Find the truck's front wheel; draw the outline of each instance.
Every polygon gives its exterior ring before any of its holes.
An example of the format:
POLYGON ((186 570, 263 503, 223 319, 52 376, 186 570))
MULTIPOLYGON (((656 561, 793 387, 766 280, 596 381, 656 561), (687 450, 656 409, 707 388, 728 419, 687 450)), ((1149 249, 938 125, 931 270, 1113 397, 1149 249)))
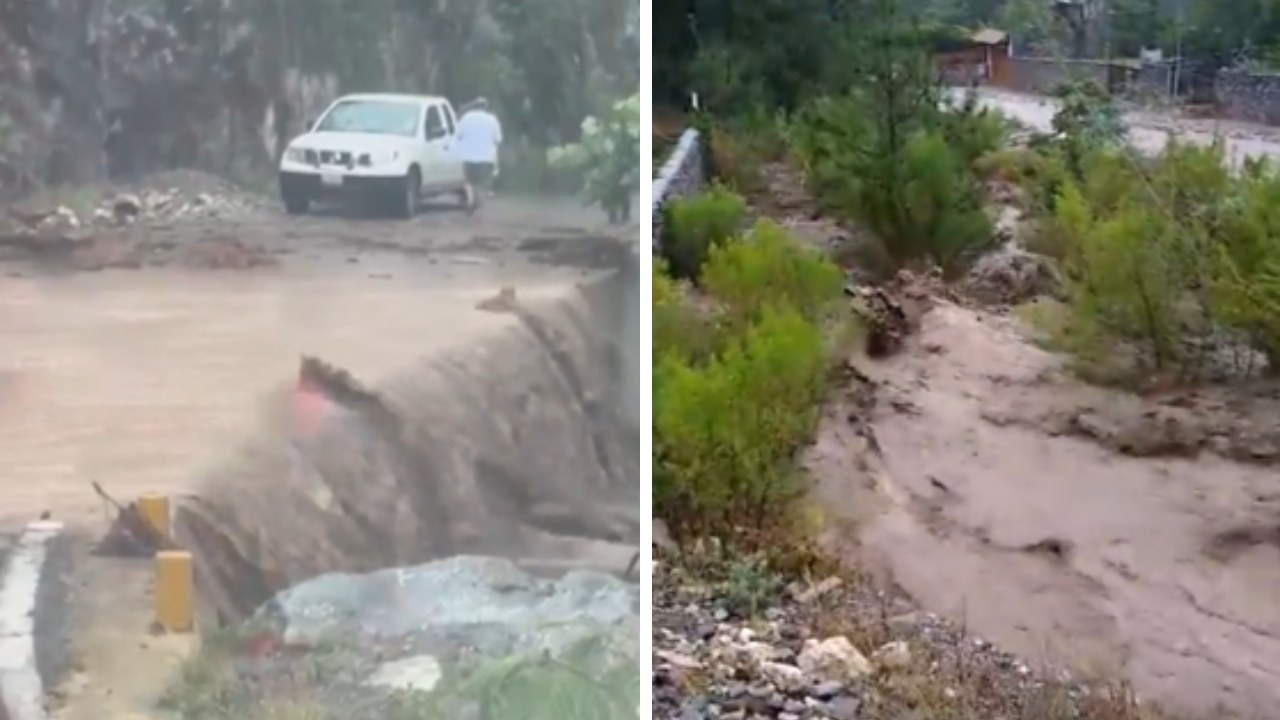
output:
POLYGON ((396 182, 390 199, 392 203, 391 210, 396 217, 403 219, 413 218, 416 214, 420 203, 421 191, 421 178, 417 167, 411 167, 404 178, 396 182))
POLYGON ((291 215, 303 215, 309 210, 311 203, 311 198, 304 190, 293 183, 289 183, 282 180, 280 184, 281 198, 287 213, 291 215))

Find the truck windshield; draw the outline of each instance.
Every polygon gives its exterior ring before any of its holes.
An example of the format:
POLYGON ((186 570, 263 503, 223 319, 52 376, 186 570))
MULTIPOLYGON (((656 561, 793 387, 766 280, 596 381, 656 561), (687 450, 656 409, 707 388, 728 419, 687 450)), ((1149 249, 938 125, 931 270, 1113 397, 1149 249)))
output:
POLYGON ((393 135, 412 137, 416 134, 419 115, 419 109, 416 104, 391 101, 349 100, 339 102, 327 112, 316 128, 315 132, 348 132, 393 135))

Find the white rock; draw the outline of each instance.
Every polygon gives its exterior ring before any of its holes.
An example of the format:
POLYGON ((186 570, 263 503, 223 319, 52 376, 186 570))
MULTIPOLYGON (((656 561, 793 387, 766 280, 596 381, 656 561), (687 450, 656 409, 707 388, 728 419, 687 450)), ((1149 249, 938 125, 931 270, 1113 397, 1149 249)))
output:
POLYGON ((870 661, 844 636, 834 636, 821 641, 810 639, 806 643, 798 658, 799 667, 813 679, 820 681, 848 682, 870 675, 874 670, 870 661))
POLYGON ((795 666, 782 663, 767 662, 760 666, 760 674, 781 691, 785 693, 797 692, 807 686, 805 674, 801 669, 795 666))
POLYGON ((652 518, 652 545, 666 551, 674 551, 678 548, 672 539, 667 524, 662 519, 656 518, 652 518))
POLYGON ((76 213, 71 209, 65 206, 59 206, 56 211, 56 214, 67 227, 74 228, 79 228, 81 223, 76 213))
POLYGON ((831 576, 810 587, 806 588, 795 594, 796 600, 802 603, 809 603, 815 601, 823 596, 836 590, 843 585, 843 580, 837 576, 831 576))
POLYGON ((873 654, 871 659, 876 666, 886 669, 900 669, 909 666, 912 660, 910 648, 907 642, 899 640, 887 643, 880 648, 873 654))
POLYGON ((658 659, 676 668, 686 670, 693 670, 701 668, 702 664, 696 659, 690 656, 675 652, 661 650, 656 652, 658 659))
POLYGON ((429 655, 418 655, 390 662, 381 666, 368 680, 371 685, 396 689, 429 692, 433 690, 441 678, 441 667, 436 659, 429 655))

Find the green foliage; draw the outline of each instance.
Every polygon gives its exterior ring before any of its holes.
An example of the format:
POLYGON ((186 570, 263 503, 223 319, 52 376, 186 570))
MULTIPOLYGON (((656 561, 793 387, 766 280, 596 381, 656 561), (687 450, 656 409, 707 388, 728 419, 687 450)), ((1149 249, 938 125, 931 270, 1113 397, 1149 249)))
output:
MULTIPOLYGON (((805 488, 793 465, 793 454, 811 439, 823 393, 832 344, 826 333, 831 330, 842 287, 842 274, 832 263, 802 246, 777 225, 763 220, 738 241, 714 243, 702 271, 702 302, 695 302, 687 286, 654 272, 654 500, 657 511, 679 532, 723 534, 742 538, 793 522, 792 507, 805 488)), ((721 200, 735 197, 721 190, 721 200)))
MULTIPOLYGON (((230 644, 220 637, 185 664, 175 686, 163 697, 159 708, 178 720, 326 720, 350 717, 352 706, 360 706, 388 720, 421 720, 465 716, 470 707, 489 720, 632 720, 640 701, 638 650, 635 635, 624 628, 585 626, 575 628, 577 640, 551 651, 523 653, 502 657, 449 658, 437 687, 431 691, 399 690, 385 698, 350 683, 367 675, 371 658, 367 649, 324 644, 290 661, 288 668, 263 666, 233 652, 235 639, 230 644), (288 672, 287 683, 264 675, 273 672, 288 672)), ((243 639, 253 635, 242 628, 237 637, 243 639)))
POLYGON ((1090 218, 1082 205, 1081 196, 1067 188, 1056 212, 1065 224, 1078 225, 1067 270, 1075 324, 1069 331, 1082 342, 1074 348, 1087 358, 1102 347, 1096 341, 1105 336, 1126 338, 1144 343, 1156 369, 1163 369, 1178 361, 1180 353, 1178 342, 1180 296, 1188 286, 1177 253, 1177 233, 1170 223, 1149 205, 1131 200, 1122 201, 1106 218, 1090 218))
POLYGON ((996 148, 1005 133, 999 116, 982 111, 972 99, 957 107, 943 109, 920 29, 889 0, 875 0, 862 20, 865 26, 859 42, 861 79, 850 93, 814 100, 797 115, 790 132, 795 154, 808 172, 810 186, 826 209, 868 228, 884 243, 886 254, 899 264, 928 258, 950 269, 991 240, 991 225, 980 203, 980 188, 973 170, 978 158, 996 148))
POLYGON ((820 93, 828 78, 840 71, 843 59, 836 50, 843 28, 839 12, 823 0, 757 0, 751 3, 711 0, 693 5, 672 0, 658 0, 653 6, 654 25, 654 96, 657 101, 683 104, 691 91, 712 101, 707 107, 719 114, 734 115, 753 104, 789 108, 798 107, 806 98, 820 93))
POLYGON ((726 532, 745 526, 761 529, 777 514, 773 506, 790 504, 804 488, 791 465, 793 454, 811 439, 816 424, 828 360, 821 331, 793 309, 768 306, 761 311, 760 320, 727 344, 723 352, 698 366, 667 354, 655 370, 654 431, 657 447, 654 502, 660 514, 679 526, 726 532))
POLYGON ((710 313, 699 309, 687 286, 669 276, 664 261, 656 260, 653 265, 652 280, 652 334, 655 360, 666 354, 672 354, 687 362, 702 362, 714 352, 719 332, 716 318, 710 313))
POLYGON ((662 249, 674 277, 682 279, 696 279, 712 248, 733 238, 740 232, 746 213, 745 199, 722 186, 714 184, 710 189, 692 198, 672 200, 665 209, 662 249))
POLYGON ((763 218, 741 241, 713 247, 701 275, 702 287, 724 304, 734 324, 758 321, 764 309, 774 304, 786 304, 812 323, 820 323, 829 318, 833 306, 841 297, 843 273, 818 252, 802 247, 774 222, 763 218))
POLYGON ((572 169, 582 173, 583 192, 589 200, 606 210, 612 222, 622 220, 634 194, 639 190, 640 165, 638 161, 640 144, 639 140, 640 120, 638 94, 614 104, 610 110, 600 118, 589 117, 582 122, 579 142, 552 148, 548 152, 548 160, 551 167, 572 169))
MULTIPOLYGON (((1070 313, 1058 340, 1086 364, 1097 364, 1113 351, 1117 340, 1131 344, 1140 352, 1141 367, 1196 378, 1209 371, 1210 351, 1226 342, 1258 350, 1270 359, 1280 357, 1280 252, 1280 176, 1266 164, 1253 164, 1242 174, 1226 170, 1222 146, 1196 147, 1172 143, 1157 160, 1143 161, 1115 152, 1097 152, 1082 160, 1080 181, 1065 181, 1042 231, 1050 235, 1066 265, 1070 313)), ((1252 354, 1245 352, 1235 372, 1253 372, 1252 354)))
POLYGON ((1060 107, 1053 118, 1052 125, 1058 142, 1070 170, 1079 178, 1082 172, 1081 164, 1086 156, 1097 151, 1118 148, 1124 141, 1126 133, 1120 113, 1105 90, 1090 81, 1075 81, 1062 84, 1056 88, 1054 94, 1060 102, 1060 107))
POLYGON ((1008 0, 1000 11, 996 26, 1016 35, 1025 46, 1037 54, 1053 56, 1060 50, 1055 31, 1055 21, 1051 5, 1040 0, 1008 0))
POLYGON ((1240 182, 1239 199, 1222 220, 1223 241, 1212 260, 1218 263, 1211 287, 1212 311, 1216 319, 1229 327, 1238 328, 1257 347, 1264 352, 1275 371, 1280 365, 1280 177, 1268 167, 1255 167, 1240 182))
POLYGON ((991 241, 991 224, 981 205, 980 189, 972 167, 983 152, 991 149, 983 134, 993 128, 988 117, 974 115, 953 122, 951 129, 968 137, 956 145, 971 158, 959 154, 941 127, 930 129, 929 124, 942 125, 941 115, 927 114, 913 122, 883 130, 876 109, 857 95, 845 98, 820 100, 800 115, 795 132, 797 151, 808 169, 811 185, 827 208, 858 222, 881 238, 889 255, 900 263, 928 257, 948 268, 991 241))
POLYGON ((738 557, 731 561, 728 568, 728 577, 725 583, 725 599, 727 610, 742 617, 753 618, 776 603, 780 597, 783 589, 783 583, 780 577, 773 572, 763 557, 750 556, 738 557))
POLYGON ((981 158, 1003 147, 1007 132, 1007 123, 998 111, 980 106, 977 95, 970 93, 960 103, 951 105, 948 111, 940 116, 940 129, 952 149, 966 165, 972 166, 981 158))
POLYGON ((458 683, 458 687, 426 697, 409 695, 400 701, 400 714, 388 714, 392 720, 428 720, 432 718, 456 716, 456 709, 469 704, 479 709, 480 717, 491 720, 632 720, 640 704, 639 667, 634 642, 619 642, 616 631, 605 630, 584 638, 556 656, 516 656, 488 661, 458 683))
POLYGON ((200 22, 214 28, 234 21, 251 23, 259 43, 271 46, 270 60, 313 77, 336 76, 340 92, 391 90, 440 93, 459 102, 486 95, 501 118, 509 140, 525 139, 543 149, 572 139, 581 118, 605 112, 616 99, 635 93, 640 80, 634 3, 629 0, 607 0, 580 6, 560 0, 496 0, 487 4, 449 2, 445 0, 282 0, 256 4, 248 19, 205 14, 191 3, 165 2, 177 27, 186 28, 200 22))

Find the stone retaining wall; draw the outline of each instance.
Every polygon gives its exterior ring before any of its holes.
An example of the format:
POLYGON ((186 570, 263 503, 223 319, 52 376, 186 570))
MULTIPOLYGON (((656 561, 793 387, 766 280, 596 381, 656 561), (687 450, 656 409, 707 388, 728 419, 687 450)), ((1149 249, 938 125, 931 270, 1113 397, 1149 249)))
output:
POLYGON ((1227 119, 1280 125, 1280 74, 1260 74, 1237 70, 1219 70, 1215 79, 1215 95, 1220 113, 1227 119))
POLYGON ((652 243, 654 252, 658 251, 662 231, 663 209, 671 199, 687 198, 700 192, 705 185, 702 143, 698 131, 688 128, 681 136, 676 146, 661 168, 653 184, 653 204, 651 209, 653 222, 652 243))

